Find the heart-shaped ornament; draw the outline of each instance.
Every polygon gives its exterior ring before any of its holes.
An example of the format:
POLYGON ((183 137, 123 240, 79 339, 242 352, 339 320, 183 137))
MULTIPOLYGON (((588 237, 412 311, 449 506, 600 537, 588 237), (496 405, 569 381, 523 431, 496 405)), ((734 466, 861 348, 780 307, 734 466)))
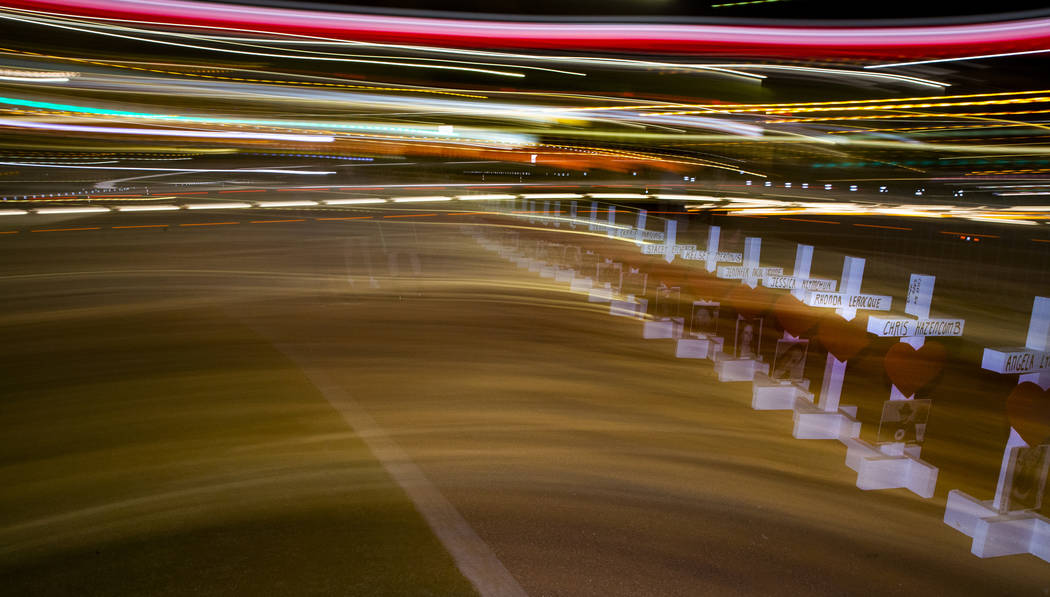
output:
POLYGON ((849 322, 832 312, 822 318, 818 326, 818 337, 822 345, 839 361, 847 361, 866 347, 870 342, 866 330, 858 325, 859 318, 849 322))
POLYGON ((815 309, 809 307, 790 294, 784 294, 774 302, 773 309, 777 320, 786 332, 794 336, 798 337, 811 329, 818 322, 819 314, 815 309))
POLYGON ((891 381, 903 395, 910 396, 934 379, 942 371, 946 357, 946 350, 941 343, 927 341, 921 348, 917 350, 907 343, 897 342, 888 350, 884 360, 885 369, 891 381))
POLYGON ((1044 390, 1037 384, 1030 382, 1025 382, 1016 386, 1007 399, 1007 413, 1010 424, 1029 445, 1034 446, 1050 442, 1050 389, 1044 390))
POLYGON ((758 316, 769 308, 773 295, 768 289, 760 286, 753 289, 744 284, 738 284, 726 294, 724 301, 731 305, 744 319, 751 319, 758 316))

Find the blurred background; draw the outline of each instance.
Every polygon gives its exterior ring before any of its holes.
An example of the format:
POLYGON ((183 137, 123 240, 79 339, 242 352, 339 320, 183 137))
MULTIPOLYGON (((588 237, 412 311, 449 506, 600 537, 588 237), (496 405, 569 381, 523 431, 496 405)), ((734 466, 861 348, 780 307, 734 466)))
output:
POLYGON ((0 200, 2 366, 0 483, 0 585, 11 595, 433 595, 1046 594, 1050 529, 1043 497, 1050 460, 1050 280, 1049 11, 1040 3, 941 6, 906 3, 612 1, 315 3, 287 1, 14 0, 0 3, 0 200))

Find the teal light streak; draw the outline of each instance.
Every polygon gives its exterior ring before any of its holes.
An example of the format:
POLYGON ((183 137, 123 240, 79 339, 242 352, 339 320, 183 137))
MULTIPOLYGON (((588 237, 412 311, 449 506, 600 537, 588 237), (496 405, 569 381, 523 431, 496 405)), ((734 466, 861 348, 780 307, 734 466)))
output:
POLYGON ((126 117, 191 123, 266 126, 296 128, 349 130, 354 131, 371 131, 439 137, 460 137, 456 132, 442 134, 431 130, 392 126, 306 121, 295 121, 248 119, 231 119, 143 113, 36 101, 4 97, 0 97, 0 104, 53 110, 83 114, 126 117))

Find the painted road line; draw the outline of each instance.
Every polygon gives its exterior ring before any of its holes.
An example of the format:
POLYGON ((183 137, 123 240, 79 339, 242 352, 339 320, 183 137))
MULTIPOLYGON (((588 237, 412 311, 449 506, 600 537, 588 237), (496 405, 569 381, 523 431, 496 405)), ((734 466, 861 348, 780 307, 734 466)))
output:
POLYGON ((798 218, 794 218, 782 217, 782 220, 802 222, 813 223, 829 224, 833 224, 837 225, 842 223, 840 222, 831 221, 808 219, 798 218))
POLYGON ((999 235, 984 234, 980 234, 960 232, 944 231, 940 231, 940 234, 951 235, 965 236, 987 238, 1000 238, 999 235))
POLYGON ((277 345, 276 347, 298 365, 306 376, 366 444, 387 472, 404 491, 453 558, 461 572, 475 587, 482 597, 528 597, 525 592, 488 545, 476 533, 454 506, 445 498, 424 473, 359 403, 321 369, 312 365, 295 345, 277 345))
POLYGON ((887 229, 898 230, 911 231, 912 228, 882 225, 881 225, 854 223, 853 226, 861 227, 874 228, 887 229))
POLYGON ((31 232, 61 232, 72 231, 93 230, 97 230, 102 229, 99 227, 82 227, 78 228, 71 228, 49 229, 39 229, 31 230, 31 232))
POLYGON ((180 226, 210 226, 227 225, 231 225, 240 224, 240 222, 208 222, 206 223, 190 223, 180 224, 180 226))

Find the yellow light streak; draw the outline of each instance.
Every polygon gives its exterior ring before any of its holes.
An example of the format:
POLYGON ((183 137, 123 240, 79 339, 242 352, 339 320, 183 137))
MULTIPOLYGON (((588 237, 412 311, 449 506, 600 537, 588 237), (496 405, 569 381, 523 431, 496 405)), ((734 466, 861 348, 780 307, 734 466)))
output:
POLYGON ((767 124, 776 124, 856 120, 894 119, 915 118, 960 118, 982 116, 994 116, 1050 113, 1050 109, 1046 110, 1015 111, 995 112, 957 113, 931 113, 851 116, 825 117, 817 117, 793 119, 773 120, 767 121, 767 124))

